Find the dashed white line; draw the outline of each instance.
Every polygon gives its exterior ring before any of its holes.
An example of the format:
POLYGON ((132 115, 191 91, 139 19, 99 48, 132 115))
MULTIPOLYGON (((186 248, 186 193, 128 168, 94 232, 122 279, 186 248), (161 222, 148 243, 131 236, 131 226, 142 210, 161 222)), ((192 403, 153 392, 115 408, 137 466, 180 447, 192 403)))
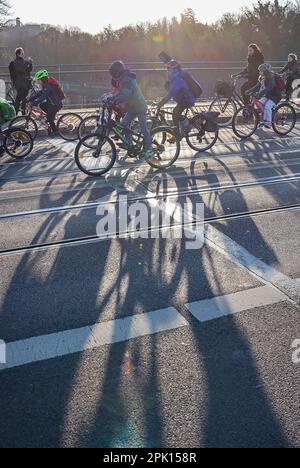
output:
POLYGON ((211 321, 222 317, 264 306, 275 304, 286 300, 285 295, 274 289, 267 286, 256 288, 223 296, 217 297, 188 304, 186 306, 194 317, 201 322, 211 321))

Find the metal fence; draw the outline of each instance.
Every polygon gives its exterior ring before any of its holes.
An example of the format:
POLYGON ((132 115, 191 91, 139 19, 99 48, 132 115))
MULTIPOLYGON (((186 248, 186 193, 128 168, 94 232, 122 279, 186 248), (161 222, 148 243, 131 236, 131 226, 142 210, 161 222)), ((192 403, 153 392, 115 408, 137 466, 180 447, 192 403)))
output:
MULTIPOLYGON (((58 79, 62 85, 67 96, 66 104, 71 107, 83 107, 96 106, 99 102, 99 97, 111 87, 108 69, 110 64, 106 63, 99 64, 36 65, 35 69, 45 68, 49 71, 51 75, 58 79)), ((217 80, 222 79, 229 80, 231 75, 245 68, 246 62, 233 61, 231 62, 182 62, 182 66, 193 74, 199 81, 204 89, 203 97, 208 99, 214 95, 215 84, 217 80)), ((146 97, 150 101, 165 94, 166 71, 159 62, 148 62, 140 63, 135 62, 126 64, 137 74, 138 80, 146 97)), ((9 76, 7 67, 0 67, 0 78, 9 81, 9 76)), ((283 66, 284 62, 276 61, 269 61, 275 69, 279 69, 283 66)))

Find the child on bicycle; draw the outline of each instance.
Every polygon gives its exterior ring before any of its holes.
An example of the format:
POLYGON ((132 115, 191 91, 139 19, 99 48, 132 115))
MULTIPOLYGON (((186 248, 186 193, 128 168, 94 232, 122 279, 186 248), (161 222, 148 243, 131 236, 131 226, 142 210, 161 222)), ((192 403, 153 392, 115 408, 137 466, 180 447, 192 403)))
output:
MULTIPOLYGON (((6 100, 2 98, 0 98, 0 134, 1 132, 1 125, 2 125, 14 119, 16 116, 15 108, 6 100)), ((2 156, 2 155, 5 151, 3 146, 0 146, 0 156, 2 156)))
POLYGON ((259 82, 255 87, 247 91, 247 95, 253 95, 257 94, 260 101, 264 107, 264 127, 268 129, 272 129, 273 109, 281 100, 282 96, 282 92, 279 87, 277 81, 275 74, 272 70, 272 66, 269 64, 263 64, 259 66, 259 71, 260 75, 259 82))
POLYGON ((167 63, 165 65, 168 71, 168 84, 169 90, 165 97, 159 102, 158 107, 159 108, 163 107, 165 104, 173 98, 177 104, 173 112, 173 123, 176 130, 178 136, 181 138, 180 131, 180 118, 185 109, 195 106, 196 98, 190 89, 189 85, 185 79, 186 73, 181 66, 177 61, 172 59, 167 63))
MULTIPOLYGON (((140 125, 141 131, 144 137, 145 147, 140 157, 142 159, 148 159, 153 157, 152 140, 150 131, 147 125, 147 103, 137 82, 136 75, 129 70, 122 61, 116 61, 112 63, 109 71, 114 81, 115 87, 118 91, 113 99, 114 104, 115 104, 126 112, 125 116, 120 123, 125 127, 129 127, 133 120, 137 117, 140 125)), ((126 134, 129 148, 131 142, 131 138, 130 134, 126 134)))
POLYGON ((44 70, 39 70, 36 74, 34 79, 41 82, 42 86, 42 90, 36 94, 30 97, 30 101, 33 105, 38 106, 47 114, 47 120, 49 124, 52 131, 52 136, 56 136, 58 134, 57 127, 55 123, 55 119, 58 112, 62 109, 63 105, 64 94, 58 82, 54 78, 50 77, 48 71, 44 70))
POLYGON ((14 108, 6 99, 0 98, 0 126, 12 120, 16 117, 16 113, 14 108))
POLYGON ((288 55, 288 62, 282 69, 279 73, 281 74, 285 74, 287 75, 286 82, 286 96, 287 100, 290 100, 292 96, 293 88, 292 83, 293 85, 293 81, 300 78, 300 66, 298 60, 298 58, 296 54, 292 53, 288 55))

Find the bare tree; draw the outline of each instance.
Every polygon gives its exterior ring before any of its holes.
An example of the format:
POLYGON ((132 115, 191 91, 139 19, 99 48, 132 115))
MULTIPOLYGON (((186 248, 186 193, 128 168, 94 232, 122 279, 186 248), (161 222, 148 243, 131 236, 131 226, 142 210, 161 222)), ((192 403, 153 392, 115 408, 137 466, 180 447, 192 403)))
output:
POLYGON ((10 5, 8 1, 6 0, 0 0, 0 29, 2 29, 5 25, 7 21, 10 10, 10 5))

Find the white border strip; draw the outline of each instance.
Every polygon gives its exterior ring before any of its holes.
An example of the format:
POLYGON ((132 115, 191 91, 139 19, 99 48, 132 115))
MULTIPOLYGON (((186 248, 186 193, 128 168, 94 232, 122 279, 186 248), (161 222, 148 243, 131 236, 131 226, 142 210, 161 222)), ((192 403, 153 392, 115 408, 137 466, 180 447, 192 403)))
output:
POLYGON ((210 299, 187 304, 188 309, 195 318, 201 322, 204 322, 221 318, 230 315, 259 307, 267 306, 281 302, 286 301, 286 296, 273 288, 266 286, 256 288, 210 299))
POLYGON ((184 318, 176 309, 172 308, 165 309, 119 319, 112 321, 99 323, 92 326, 50 334, 9 343, 6 344, 6 364, 0 364, 0 370, 4 370, 29 364, 89 350, 113 343, 117 343, 133 339, 187 326, 188 322, 184 318))

